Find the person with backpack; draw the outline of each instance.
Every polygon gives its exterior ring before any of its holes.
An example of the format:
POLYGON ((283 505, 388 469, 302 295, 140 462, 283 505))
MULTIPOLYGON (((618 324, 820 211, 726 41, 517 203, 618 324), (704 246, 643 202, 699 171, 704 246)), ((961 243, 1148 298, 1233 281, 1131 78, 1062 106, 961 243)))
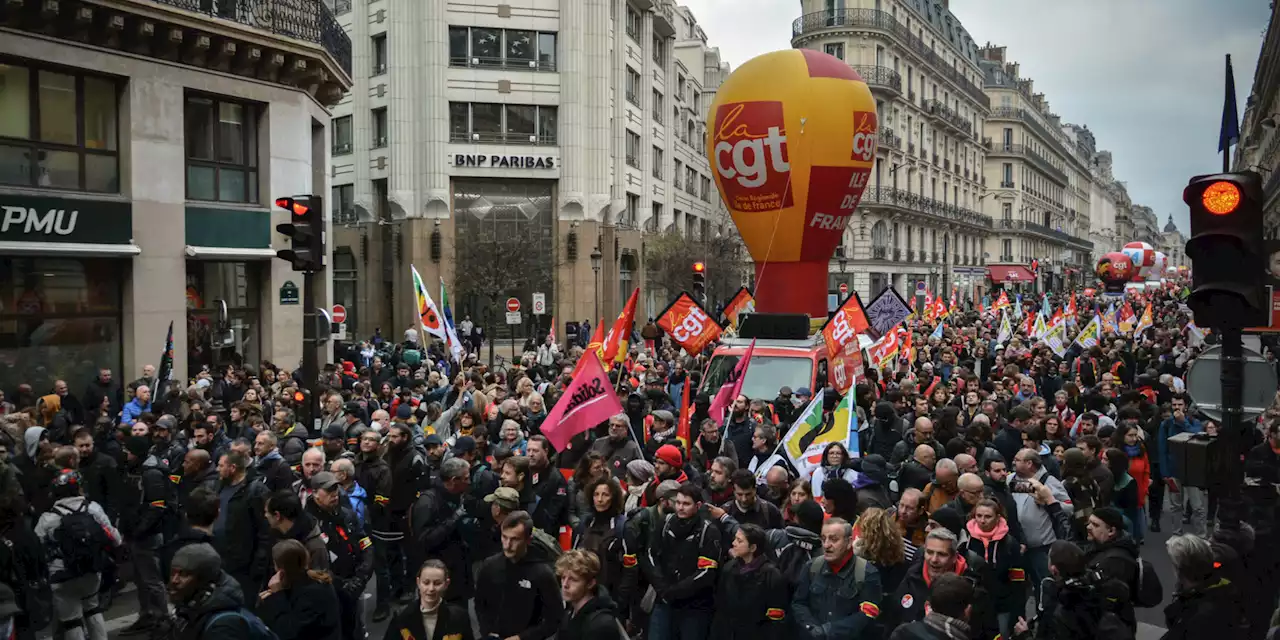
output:
POLYGON ((101 506, 83 496, 82 481, 79 471, 63 468, 54 479, 52 493, 55 501, 51 510, 41 514, 34 531, 47 552, 56 619, 66 640, 106 640, 107 634, 104 617, 97 604, 101 573, 111 561, 111 549, 124 543, 122 536, 112 524, 101 506))
POLYGON ((618 619, 618 608, 609 591, 597 582, 601 569, 601 561, 590 551, 576 549, 568 552, 556 561, 555 569, 561 585, 560 590, 567 610, 557 634, 557 640, 625 640, 627 636, 618 619))
POLYGON ((787 580, 790 594, 794 593, 800 582, 803 574, 814 559, 822 556, 823 546, 821 535, 824 517, 823 509, 815 500, 807 500, 793 509, 797 522, 783 529, 768 531, 769 545, 775 564, 787 580))
POLYGON ((1060 540, 1050 545, 1049 558, 1051 576, 1035 586, 1039 592, 1036 618, 1033 626, 1020 617, 1012 638, 1018 640, 1131 640, 1135 635, 1116 612, 1129 600, 1128 588, 1116 580, 1106 578, 1096 571, 1086 571, 1086 553, 1073 542, 1060 540))
MULTIPOLYGON (((279 640, 263 621, 245 608, 245 599, 236 580, 222 570, 221 558, 211 545, 200 543, 185 546, 175 554, 171 564, 172 571, 168 585, 168 594, 178 622, 174 640, 279 640)), ((335 618, 337 614, 336 604, 332 609, 335 618)))
POLYGON ((1129 587, 1130 600, 1117 612, 1129 628, 1136 631, 1137 622, 1134 606, 1147 608, 1158 606, 1163 598, 1163 590, 1154 569, 1149 562, 1139 557, 1139 548, 1125 529, 1124 515, 1115 507, 1108 506, 1095 509, 1087 526, 1089 543, 1084 546, 1088 571, 1097 571, 1103 578, 1116 580, 1129 587))
POLYGON ((794 628, 800 632, 802 640, 835 640, 843 638, 873 638, 882 635, 877 623, 880 616, 883 593, 878 571, 873 564, 855 554, 851 523, 839 517, 834 517, 826 521, 822 529, 822 556, 811 560, 798 585, 791 601, 791 612, 794 618, 794 628))

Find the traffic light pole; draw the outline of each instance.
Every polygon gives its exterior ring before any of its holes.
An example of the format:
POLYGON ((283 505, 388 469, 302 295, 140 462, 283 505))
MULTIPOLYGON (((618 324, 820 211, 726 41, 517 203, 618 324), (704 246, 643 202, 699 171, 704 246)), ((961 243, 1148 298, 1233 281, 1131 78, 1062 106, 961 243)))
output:
POLYGON ((1220 499, 1233 501, 1238 498, 1243 481, 1242 446, 1245 426, 1243 419, 1243 379, 1244 355, 1241 329, 1236 327, 1220 329, 1221 349, 1221 386, 1223 414, 1222 428, 1218 437, 1224 454, 1220 499))
MULTIPOLYGON (((313 423, 321 415, 319 411, 319 396, 316 392, 319 374, 318 349, 319 345, 316 289, 319 273, 312 271, 308 271, 303 274, 303 339, 302 372, 303 388, 309 391, 309 414, 313 419, 313 423)), ((305 425, 308 430, 314 429, 314 424, 305 425)))

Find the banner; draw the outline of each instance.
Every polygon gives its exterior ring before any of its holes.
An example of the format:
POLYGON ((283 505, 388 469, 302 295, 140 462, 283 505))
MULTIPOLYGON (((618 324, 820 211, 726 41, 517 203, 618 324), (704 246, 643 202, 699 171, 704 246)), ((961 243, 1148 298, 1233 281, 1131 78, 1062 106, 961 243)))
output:
POLYGON ((1150 328, 1154 325, 1153 320, 1153 310, 1152 306, 1149 302, 1145 308, 1142 315, 1137 324, 1135 332, 1135 336, 1141 335, 1145 330, 1150 328))
POLYGON ((888 287, 881 292, 864 310, 870 327, 864 332, 873 339, 879 339, 893 331, 896 327, 912 314, 912 308, 893 287, 888 287))
POLYGON ((992 311, 999 311, 1010 307, 1010 302, 1006 292, 1002 291, 991 307, 992 311))
POLYGON ((1003 344, 1008 342, 1013 334, 1008 312, 1002 314, 1002 318, 997 337, 997 343, 1003 344))
POLYGON ((728 322, 729 326, 736 330, 739 323, 739 316, 744 313, 750 313, 754 312, 755 306, 755 301, 750 290, 742 286, 725 307, 724 314, 728 322))
POLYGON ((638 286, 630 296, 604 341, 602 361, 606 370, 611 370, 614 364, 624 362, 627 356, 628 346, 634 326, 634 316, 639 293, 638 286))
POLYGON ((830 357, 829 368, 834 388, 841 394, 848 394, 855 384, 857 379, 863 372, 864 362, 859 342, 856 338, 845 343, 840 353, 830 357))
MULTIPOLYGON (((415 296, 415 314, 419 318, 422 330, 428 335, 448 344, 448 336, 439 309, 431 298, 420 275, 412 264, 410 266, 415 296)), ((425 335, 420 343, 421 346, 425 346, 425 335)))
POLYGON ((1068 347, 1066 340, 1066 328, 1065 323, 1058 323, 1049 327, 1042 338, 1043 343, 1051 349, 1058 357, 1064 357, 1068 347))
POLYGON ((173 378, 174 356, 173 321, 171 321, 168 329, 167 336, 156 379, 155 387, 152 391, 152 403, 162 401, 166 394, 168 385, 173 378))
POLYGON ((877 370, 881 370, 887 365, 893 365, 893 359, 897 356, 899 349, 899 344, 908 331, 903 327, 899 326, 877 341, 868 351, 873 365, 877 370))
POLYGON ((722 422, 726 411, 736 396, 740 394, 742 386, 756 343, 754 338, 748 348, 724 382, 710 405, 708 416, 718 422, 722 422))
POLYGON ((707 345, 720 337, 722 329, 688 293, 682 292, 658 317, 657 326, 665 332, 691 356, 696 356, 704 350, 707 345))
POLYGON ((843 352, 846 344, 852 342, 857 346, 858 342, 857 335, 867 330, 870 326, 859 296, 856 292, 847 298, 844 302, 824 324, 821 331, 828 353, 829 358, 833 358, 843 352))
POLYGON ((1102 318, 1096 314, 1090 322, 1079 334, 1073 343, 1078 344, 1084 349, 1088 349, 1098 344, 1101 336, 1102 328, 1102 318))
POLYGON ((860 458, 860 446, 858 436, 859 428, 855 395, 852 391, 843 397, 834 410, 832 416, 834 425, 846 425, 848 436, 845 444, 851 458, 860 458))
POLYGON ((542 424, 542 432, 557 450, 563 450, 573 437, 594 427, 622 411, 622 407, 603 367, 594 352, 588 351, 582 357, 575 369, 576 373, 572 381, 542 424))
POLYGON ((821 465, 823 452, 828 445, 836 442, 846 444, 850 436, 848 419, 842 423, 834 418, 828 423, 823 423, 823 405, 825 389, 817 393, 788 431, 781 447, 801 478, 811 475, 814 469, 821 465))
POLYGON ((1030 337, 1042 339, 1049 329, 1045 321, 1045 316, 1041 314, 1036 314, 1032 332, 1031 332, 1030 337))
MULTIPOLYGON (((441 278, 441 306, 443 310, 443 316, 445 320, 445 328, 447 339, 447 346, 455 362, 461 364, 465 354, 464 349, 456 333, 448 298, 447 290, 443 278, 441 278)), ((554 333, 554 322, 552 329, 554 333)))

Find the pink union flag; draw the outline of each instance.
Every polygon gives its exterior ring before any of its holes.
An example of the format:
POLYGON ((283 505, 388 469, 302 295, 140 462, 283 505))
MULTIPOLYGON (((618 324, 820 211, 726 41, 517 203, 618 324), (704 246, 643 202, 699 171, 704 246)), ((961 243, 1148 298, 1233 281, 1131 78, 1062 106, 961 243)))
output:
POLYGON ((577 365, 574 378, 542 425, 542 432, 557 450, 563 450, 573 437, 622 412, 622 406, 595 351, 587 351, 577 365))
POLYGON ((755 343, 754 339, 738 362, 717 393, 710 406, 708 415, 714 419, 723 421, 725 412, 729 409, 733 400, 740 394, 746 372, 753 354, 755 343))

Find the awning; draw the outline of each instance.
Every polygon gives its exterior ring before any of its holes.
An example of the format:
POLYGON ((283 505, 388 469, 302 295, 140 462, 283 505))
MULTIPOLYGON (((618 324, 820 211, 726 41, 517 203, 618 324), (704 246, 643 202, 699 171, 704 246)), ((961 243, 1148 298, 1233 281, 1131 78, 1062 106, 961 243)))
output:
POLYGON ((84 256, 133 256, 141 253, 141 248, 133 244, 100 244, 78 243, 40 242, 24 242, 0 241, 0 255, 46 255, 50 254, 84 256))
POLYGON ((1034 282, 1036 278, 1028 268, 1020 265, 992 265, 987 268, 987 276, 991 279, 993 283, 1010 282, 1034 282))
POLYGON ((256 260, 276 258, 276 251, 269 248, 243 248, 209 247, 187 245, 185 251, 186 255, 193 258, 216 259, 256 260))

